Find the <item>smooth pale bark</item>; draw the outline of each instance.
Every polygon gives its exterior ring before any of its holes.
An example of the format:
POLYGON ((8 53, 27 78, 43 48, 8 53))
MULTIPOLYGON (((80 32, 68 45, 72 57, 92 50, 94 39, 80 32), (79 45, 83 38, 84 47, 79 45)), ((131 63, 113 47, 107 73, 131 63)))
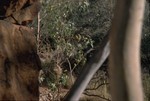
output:
POLYGON ((78 101, 81 95, 92 78, 93 76, 96 72, 102 65, 107 58, 109 54, 109 49, 110 51, 109 47, 108 36, 107 34, 98 48, 97 48, 95 53, 93 57, 91 58, 89 62, 87 62, 87 63, 81 72, 81 73, 75 82, 73 86, 66 96, 64 100, 65 101, 78 101))
POLYGON ((111 82, 112 100, 115 101, 143 101, 142 84, 141 80, 140 65, 140 42, 141 38, 142 24, 144 12, 144 8, 145 2, 144 0, 118 0, 117 5, 114 21, 113 20, 112 29, 110 35, 110 43, 111 47, 110 58, 110 68, 111 82))

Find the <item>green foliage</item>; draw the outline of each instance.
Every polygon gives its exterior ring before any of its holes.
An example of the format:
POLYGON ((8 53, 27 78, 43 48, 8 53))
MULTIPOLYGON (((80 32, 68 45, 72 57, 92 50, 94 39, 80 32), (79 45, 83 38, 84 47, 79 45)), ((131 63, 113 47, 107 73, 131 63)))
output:
POLYGON ((142 41, 141 50, 141 54, 142 68, 148 72, 149 71, 150 73, 150 68, 149 70, 150 67, 149 62, 150 64, 150 59, 149 61, 150 55, 150 27, 149 29, 150 25, 150 8, 148 3, 146 3, 145 11, 145 15, 143 27, 142 41))
MULTIPOLYGON (((59 61, 66 61, 65 58, 67 58, 74 57, 77 53, 79 51, 85 48, 90 42, 90 41, 89 37, 84 36, 81 38, 80 39, 81 35, 78 35, 74 34, 76 30, 76 28, 74 24, 74 22, 68 21, 67 18, 68 14, 71 13, 74 8, 74 5, 73 8, 71 3, 67 1, 63 2, 59 2, 52 4, 51 5, 51 0, 47 3, 48 5, 46 11, 46 16, 44 20, 45 21, 42 21, 43 28, 41 28, 41 33, 42 37, 46 37, 41 41, 45 41, 45 39, 47 39, 47 43, 51 46, 50 47, 51 50, 56 52, 56 51, 61 54, 63 54, 63 56, 59 58, 61 58, 63 59, 59 61), (80 40, 83 43, 79 43, 80 40)), ((81 55, 84 53, 80 52, 81 55)), ((78 58, 77 55, 76 58, 78 58)), ((42 16, 44 16, 43 14, 42 16)), ((92 45, 92 42, 91 43, 92 45)))
POLYGON ((144 73, 142 77, 143 77, 143 81, 144 93, 145 97, 144 95, 144 101, 150 101, 150 74, 146 73, 144 73))
POLYGON ((143 80, 144 96, 144 101, 149 101, 150 99, 150 64, 149 66, 150 60, 150 27, 149 29, 150 25, 150 9, 149 4, 150 3, 146 2, 145 13, 145 15, 143 27, 142 41, 141 50, 141 57, 142 65, 143 75, 142 73, 143 80))
MULTIPOLYGON (((111 21, 113 14, 112 15, 113 10, 114 2, 109 0, 70 0, 44 0, 42 3, 42 9, 40 13, 41 17, 40 28, 40 39, 39 48, 38 50, 41 55, 44 59, 43 68, 44 75, 41 78, 42 81, 48 83, 49 87, 55 89, 57 86, 56 81, 55 83, 57 74, 53 73, 54 66, 55 68, 57 64, 58 65, 64 70, 62 71, 66 70, 70 73, 78 73, 86 62, 89 49, 90 50, 94 50, 94 46, 100 43, 103 37, 108 31, 111 24, 111 21)), ((65 85, 67 81, 68 77, 68 76, 63 73, 59 78, 61 85, 65 85)))
POLYGON ((62 75, 63 76, 61 76, 59 81, 62 86, 66 86, 67 84, 67 80, 69 79, 68 74, 67 76, 64 72, 62 75))
POLYGON ((75 0, 71 1, 65 0, 63 2, 58 0, 54 1, 53 0, 49 0, 45 2, 43 2, 43 8, 41 12, 41 25, 42 25, 40 34, 42 38, 41 42, 42 42, 41 46, 42 48, 46 46, 47 45, 49 47, 52 52, 54 51, 62 54, 64 55, 60 58, 64 58, 60 61, 66 61, 65 58, 74 58, 76 62, 77 61, 81 61, 81 57, 84 57, 84 51, 82 50, 89 48, 93 48, 93 44, 94 44, 98 43, 101 39, 102 36, 108 32, 111 21, 112 15, 112 9, 111 5, 113 5, 108 0, 102 1, 104 0, 97 1, 99 0, 95 0, 95 2, 86 0, 77 1, 75 0), (99 41, 97 42, 95 41, 96 37, 99 41), (47 44, 45 45, 42 44, 47 44))

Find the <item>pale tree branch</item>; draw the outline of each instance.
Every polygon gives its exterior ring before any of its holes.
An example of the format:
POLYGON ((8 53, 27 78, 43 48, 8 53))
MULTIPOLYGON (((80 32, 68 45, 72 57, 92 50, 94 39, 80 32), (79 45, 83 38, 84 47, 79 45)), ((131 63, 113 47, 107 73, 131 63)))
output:
POLYGON ((80 96, 85 89, 88 84, 93 76, 99 68, 99 66, 100 68, 108 56, 109 54, 109 49, 108 34, 104 37, 104 38, 100 45, 99 46, 96 50, 93 57, 90 57, 92 58, 88 61, 90 62, 87 62, 83 68, 82 72, 81 70, 81 75, 79 75, 79 76, 75 82, 73 86, 68 93, 65 98, 65 101, 78 101, 80 97, 80 96))

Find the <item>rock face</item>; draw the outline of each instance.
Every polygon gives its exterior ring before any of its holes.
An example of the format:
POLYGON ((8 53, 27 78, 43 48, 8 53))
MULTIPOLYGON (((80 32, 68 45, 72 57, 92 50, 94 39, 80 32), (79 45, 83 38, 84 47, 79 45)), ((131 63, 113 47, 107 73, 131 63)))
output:
POLYGON ((40 3, 36 0, 0 0, 0 100, 15 100, 19 101, 24 100, 39 100, 38 81, 38 79, 39 71, 41 67, 40 60, 37 54, 36 47, 36 39, 34 35, 34 30, 25 26, 26 25, 33 20, 35 16, 37 16, 40 7, 40 3))

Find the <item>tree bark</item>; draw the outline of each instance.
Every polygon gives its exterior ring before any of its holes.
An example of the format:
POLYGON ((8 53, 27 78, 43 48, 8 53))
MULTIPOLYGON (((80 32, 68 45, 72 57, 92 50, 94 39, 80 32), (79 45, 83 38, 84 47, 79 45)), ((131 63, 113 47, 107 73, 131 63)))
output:
POLYGON ((112 100, 115 101, 143 101, 143 95, 141 78, 140 61, 140 42, 141 38, 142 26, 144 11, 144 5, 145 1, 143 0, 118 0, 117 5, 115 16, 113 22, 111 31, 110 36, 110 44, 111 48, 110 57, 110 74, 111 82, 112 100))

